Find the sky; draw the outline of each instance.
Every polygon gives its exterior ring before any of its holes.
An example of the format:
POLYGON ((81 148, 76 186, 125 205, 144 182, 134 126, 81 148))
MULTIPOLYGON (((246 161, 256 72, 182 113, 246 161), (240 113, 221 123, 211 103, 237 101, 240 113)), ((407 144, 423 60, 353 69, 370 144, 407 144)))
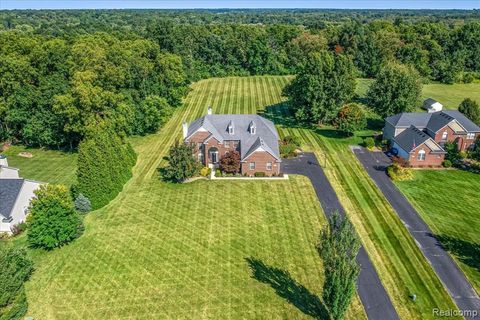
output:
POLYGON ((480 9, 480 0, 460 0, 456 1, 438 0, 395 0, 324 0, 259 0, 255 1, 221 0, 122 0, 0 0, 0 10, 5 9, 117 9, 140 8, 149 8, 168 9, 179 8, 183 9, 190 8, 321 8, 374 9, 480 9))

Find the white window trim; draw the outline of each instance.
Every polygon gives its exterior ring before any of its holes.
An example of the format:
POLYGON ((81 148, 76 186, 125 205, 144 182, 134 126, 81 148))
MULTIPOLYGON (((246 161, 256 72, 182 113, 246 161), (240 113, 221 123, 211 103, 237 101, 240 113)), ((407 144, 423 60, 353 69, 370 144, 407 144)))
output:
POLYGON ((445 130, 442 134, 442 140, 447 140, 448 138, 448 132, 446 131, 445 130))
POLYGON ((224 140, 224 147, 230 147, 230 141, 226 140, 224 140))
POLYGON ((256 133, 256 128, 255 127, 251 127, 250 131, 252 135, 256 133))
POLYGON ((249 170, 255 170, 256 168, 256 163, 254 162, 249 162, 249 170), (253 164, 253 169, 252 167, 253 164))
POLYGON ((474 139, 475 139, 475 133, 467 133, 467 139, 471 140, 474 139))
POLYGON ((234 128, 233 127, 229 127, 228 130, 229 130, 229 134, 232 135, 234 134, 234 128))
POLYGON ((271 171, 273 168, 273 163, 271 162, 267 162, 266 165, 266 169, 267 171, 271 171))
POLYGON ((425 161, 426 159, 426 154, 425 149, 424 151, 423 149, 419 151, 417 155, 417 160, 420 161, 425 161))

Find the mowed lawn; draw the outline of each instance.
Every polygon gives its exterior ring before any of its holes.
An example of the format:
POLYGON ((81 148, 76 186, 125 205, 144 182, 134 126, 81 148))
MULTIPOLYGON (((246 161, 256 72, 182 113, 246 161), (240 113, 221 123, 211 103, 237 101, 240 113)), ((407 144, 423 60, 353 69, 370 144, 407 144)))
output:
POLYGON ((463 271, 474 286, 477 292, 480 294, 480 178, 478 174, 455 170, 442 171, 432 170, 419 170, 414 172, 414 180, 410 181, 398 182, 397 185, 408 198, 444 245, 454 257, 463 271))
MULTIPOLYGON (((469 98, 475 100, 480 104, 480 83, 460 84, 451 84, 431 83, 423 85, 422 96, 421 95, 422 101, 428 98, 432 98, 442 103, 445 109, 457 109, 459 105, 465 98, 469 98)), ((357 79, 357 88, 356 92, 359 97, 364 98, 366 95, 368 88, 374 80, 371 79, 357 79)), ((418 111, 422 110, 419 105, 418 111)))
MULTIPOLYGON (((165 163, 162 159, 174 141, 180 138, 182 120, 190 121, 205 113, 210 104, 216 113, 253 113, 279 101, 269 98, 269 91, 277 89, 276 83, 283 83, 285 79, 280 77, 249 77, 205 80, 194 84, 185 104, 158 134, 134 140, 139 157, 133 176, 120 195, 105 208, 87 215, 85 220, 86 228, 84 235, 69 246, 43 254, 35 253, 36 271, 27 285, 28 315, 38 319, 305 319, 316 315, 323 279, 322 263, 315 250, 318 234, 325 221, 324 215, 308 179, 294 175, 289 181, 198 181, 183 185, 166 184, 159 179, 157 168, 165 163)), ((356 296, 348 313, 348 319, 365 319, 365 313, 356 296)))
POLYGON ((2 153, 7 156, 9 166, 20 169, 20 177, 49 183, 56 183, 64 184, 68 186, 72 185, 75 181, 75 172, 76 168, 77 154, 52 150, 48 150, 32 148, 27 148, 20 146, 11 146, 8 150, 2 153), (28 152, 32 154, 33 158, 27 158, 19 156, 19 152, 28 152))

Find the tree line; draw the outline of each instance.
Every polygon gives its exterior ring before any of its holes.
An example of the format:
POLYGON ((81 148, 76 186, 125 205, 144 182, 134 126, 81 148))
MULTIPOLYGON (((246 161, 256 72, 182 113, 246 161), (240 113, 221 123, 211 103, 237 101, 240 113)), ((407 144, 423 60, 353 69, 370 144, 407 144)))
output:
POLYGON ((86 135, 89 128, 104 120, 111 122, 115 131, 128 135, 154 132, 167 120, 186 93, 190 81, 216 76, 277 74, 296 74, 308 67, 308 57, 317 52, 335 53, 348 63, 354 77, 378 77, 383 65, 391 63, 404 64, 414 69, 424 81, 459 82, 470 82, 480 78, 480 20, 477 12, 450 12, 443 21, 438 21, 436 13, 425 11, 360 11, 348 14, 344 12, 312 11, 196 11, 113 10, 99 11, 0 11, 0 140, 13 140, 31 146, 74 149, 86 135), (253 23, 260 13, 265 14, 265 23, 253 23))

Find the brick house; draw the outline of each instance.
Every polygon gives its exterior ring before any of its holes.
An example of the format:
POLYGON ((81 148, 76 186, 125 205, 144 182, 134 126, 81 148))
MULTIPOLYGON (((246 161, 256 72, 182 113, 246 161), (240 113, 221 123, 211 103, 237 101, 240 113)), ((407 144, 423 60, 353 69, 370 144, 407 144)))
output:
POLYGON ((183 134, 184 142, 195 145, 194 153, 199 162, 206 166, 213 168, 217 168, 221 158, 233 150, 239 151, 241 164, 241 173, 251 176, 258 172, 264 172, 267 176, 278 175, 280 172, 281 159, 278 144, 279 136, 273 122, 257 115, 212 114, 212 110, 210 107, 206 115, 192 122, 190 125, 186 123, 183 124, 183 134))
POLYGON ((385 119, 385 125, 383 131, 383 138, 390 141, 393 148, 397 150, 399 156, 408 160, 412 166, 440 166, 444 159, 446 153, 443 148, 446 142, 455 142, 461 151, 469 150, 475 146, 475 142, 480 136, 480 127, 467 118, 460 112, 456 110, 446 110, 432 113, 400 113, 385 119))

